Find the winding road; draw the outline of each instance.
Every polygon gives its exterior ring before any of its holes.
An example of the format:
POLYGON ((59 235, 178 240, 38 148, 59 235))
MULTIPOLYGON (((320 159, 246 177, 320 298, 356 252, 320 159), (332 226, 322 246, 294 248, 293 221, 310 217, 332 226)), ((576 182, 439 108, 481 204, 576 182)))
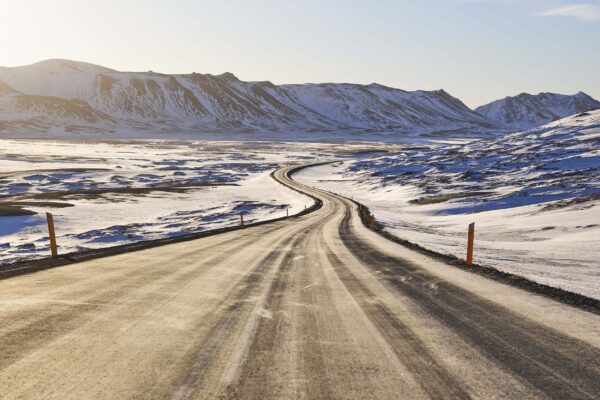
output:
POLYGON ((290 399, 600 399, 600 317, 444 264, 391 242, 364 228, 351 201, 292 181, 286 167, 273 174, 278 181, 323 200, 323 207, 310 214, 196 240, 103 258, 0 280, 0 399, 290 399))

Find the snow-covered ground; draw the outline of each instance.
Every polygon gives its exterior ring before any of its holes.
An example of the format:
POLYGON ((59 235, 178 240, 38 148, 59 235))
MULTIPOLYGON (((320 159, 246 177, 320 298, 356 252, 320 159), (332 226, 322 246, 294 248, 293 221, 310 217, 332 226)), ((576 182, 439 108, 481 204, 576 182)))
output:
POLYGON ((393 234, 440 252, 464 257, 468 223, 476 222, 476 262, 523 276, 536 281, 600 299, 600 110, 564 119, 539 128, 506 136, 494 141, 476 141, 464 144, 408 147, 404 150, 361 160, 351 160, 308 169, 294 177, 302 182, 346 195, 362 202, 370 207, 379 221, 393 234))
POLYGON ((296 214, 313 201, 276 183, 268 175, 280 165, 337 159, 341 162, 305 170, 296 176, 300 181, 347 195, 367 204, 393 234, 437 251, 464 257, 467 225, 476 221, 476 262, 600 299, 600 127, 600 111, 591 111, 534 129, 493 140, 455 141, 401 145, 354 143, 318 143, 191 141, 100 141, 0 140, 0 264, 22 258, 38 257, 49 253, 44 211, 51 211, 55 216, 60 251, 67 252, 182 234, 238 224, 241 211, 248 222, 284 216, 286 207, 296 214))
POLYGON ((287 206, 291 215, 312 204, 312 200, 280 185, 269 176, 272 171, 283 164, 308 162, 319 157, 329 157, 338 150, 336 146, 281 143, 201 142, 139 141, 121 142, 97 142, 0 140, 0 263, 47 255, 49 247, 45 211, 53 212, 61 253, 195 232, 239 224, 241 211, 248 222, 285 216, 287 206))

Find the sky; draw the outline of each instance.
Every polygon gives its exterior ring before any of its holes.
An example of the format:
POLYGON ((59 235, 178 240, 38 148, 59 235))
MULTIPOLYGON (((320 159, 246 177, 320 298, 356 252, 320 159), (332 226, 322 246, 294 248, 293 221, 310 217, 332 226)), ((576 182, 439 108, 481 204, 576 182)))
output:
POLYGON ((45 59, 60 58, 89 62, 119 70, 173 73, 233 73, 242 80, 268 80, 275 83, 333 82, 378 83, 407 90, 425 90, 444 89, 473 107, 501 98, 523 92, 535 93, 546 91, 572 94, 582 90, 600 100, 600 0, 320 0, 102 0, 0 0, 0 66, 28 65, 45 59))

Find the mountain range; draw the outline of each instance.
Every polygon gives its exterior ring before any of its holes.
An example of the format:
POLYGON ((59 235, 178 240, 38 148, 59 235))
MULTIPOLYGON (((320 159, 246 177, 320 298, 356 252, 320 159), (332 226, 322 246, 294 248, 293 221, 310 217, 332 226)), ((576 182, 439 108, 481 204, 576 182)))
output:
POLYGON ((243 82, 230 73, 216 75, 195 73, 170 75, 152 72, 122 72, 92 64, 67 60, 53 59, 22 67, 0 67, 0 131, 93 131, 101 132, 132 131, 255 132, 375 132, 409 134, 426 134, 445 132, 505 131, 531 127, 573 114, 600 107, 600 103, 583 93, 567 96, 545 93, 535 96, 525 94, 497 101, 473 110, 443 90, 431 91, 406 91, 377 84, 366 85, 339 83, 276 85, 270 82, 243 82))

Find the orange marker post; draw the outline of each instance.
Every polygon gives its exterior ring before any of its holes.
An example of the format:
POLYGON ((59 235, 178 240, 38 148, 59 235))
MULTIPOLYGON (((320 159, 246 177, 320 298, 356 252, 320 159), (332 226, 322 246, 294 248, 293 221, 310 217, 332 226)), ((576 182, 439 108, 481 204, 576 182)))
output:
POLYGON ((475 228, 475 223, 471 223, 469 226, 468 231, 467 255, 467 260, 466 258, 467 265, 472 265, 473 261, 474 244, 475 228))
POLYGON ((376 220, 374 216, 375 215, 372 215, 370 221, 369 227, 372 229, 375 228, 376 224, 376 220))
POLYGON ((51 253, 52 257, 57 257, 58 255, 55 233, 54 223, 52 214, 47 212, 46 214, 47 218, 47 222, 49 234, 51 253))

